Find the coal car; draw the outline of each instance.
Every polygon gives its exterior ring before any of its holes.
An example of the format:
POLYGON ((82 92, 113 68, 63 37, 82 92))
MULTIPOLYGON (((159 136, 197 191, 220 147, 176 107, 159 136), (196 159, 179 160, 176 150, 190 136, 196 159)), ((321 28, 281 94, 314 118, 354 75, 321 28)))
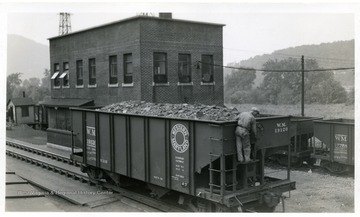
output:
POLYGON ((290 133, 290 145, 291 143, 290 153, 287 149, 287 147, 277 147, 268 151, 268 159, 276 160, 279 164, 283 165, 287 164, 288 155, 292 156, 291 157, 291 166, 301 166, 305 160, 309 165, 314 165, 314 160, 311 156, 312 152, 313 154, 314 147, 312 143, 314 134, 314 120, 322 120, 322 118, 316 117, 291 116, 289 129, 290 133))
POLYGON ((354 168, 354 155, 355 151, 354 140, 354 119, 329 119, 327 120, 322 120, 314 121, 314 136, 312 144, 313 149, 312 158, 316 160, 318 165, 327 169, 331 172, 336 173, 352 172, 354 168))
POLYGON ((81 150, 73 153, 72 158, 82 164, 82 171, 87 173, 90 178, 97 180, 106 180, 114 185, 127 186, 134 184, 140 185, 147 189, 150 195, 158 198, 175 197, 181 206, 193 211, 244 211, 248 210, 261 211, 273 211, 280 201, 283 193, 295 189, 295 182, 290 180, 290 166, 287 167, 287 174, 283 177, 267 176, 264 171, 264 157, 267 149, 286 146, 290 150, 289 134, 290 116, 278 116, 257 118, 257 122, 262 126, 258 136, 255 157, 250 163, 237 162, 236 154, 235 135, 236 121, 210 121, 129 114, 74 108, 72 112, 73 136, 73 150, 81 150))

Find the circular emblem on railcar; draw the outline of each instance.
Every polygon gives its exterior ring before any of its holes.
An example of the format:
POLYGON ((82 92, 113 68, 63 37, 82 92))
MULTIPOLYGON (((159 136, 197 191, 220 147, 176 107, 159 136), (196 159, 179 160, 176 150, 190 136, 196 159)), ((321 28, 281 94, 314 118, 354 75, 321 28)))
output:
POLYGON ((174 125, 171 131, 171 142, 173 149, 179 153, 183 153, 188 150, 189 144, 189 133, 186 127, 182 124, 178 124, 174 125))

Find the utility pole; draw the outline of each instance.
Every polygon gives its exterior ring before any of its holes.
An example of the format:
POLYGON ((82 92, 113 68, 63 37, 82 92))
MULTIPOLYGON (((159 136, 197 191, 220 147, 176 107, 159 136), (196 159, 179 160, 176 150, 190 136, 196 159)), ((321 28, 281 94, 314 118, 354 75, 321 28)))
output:
POLYGON ((302 76, 301 91, 302 91, 301 94, 301 116, 304 116, 304 91, 305 93, 304 85, 305 87, 304 82, 304 57, 302 54, 301 60, 302 76))
POLYGON ((71 24, 70 13, 66 13, 62 12, 60 13, 59 28, 59 35, 64 35, 70 33, 71 33, 71 24))

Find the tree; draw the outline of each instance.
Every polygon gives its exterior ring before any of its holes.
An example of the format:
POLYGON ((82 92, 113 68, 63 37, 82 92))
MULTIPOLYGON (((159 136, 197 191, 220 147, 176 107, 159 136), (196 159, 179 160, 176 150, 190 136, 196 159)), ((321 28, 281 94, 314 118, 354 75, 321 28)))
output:
MULTIPOLYGON (((301 63, 299 59, 291 58, 281 60, 270 60, 263 65, 263 69, 267 70, 264 74, 264 78, 263 83, 259 86, 262 93, 267 100, 268 103, 277 104, 295 104, 300 102, 301 94, 301 63), (289 70, 289 72, 275 72, 275 70, 289 70), (291 72, 297 70, 300 72, 291 72)), ((305 101, 308 103, 342 103, 346 101, 346 92, 339 82, 335 81, 333 72, 325 71, 319 71, 313 72, 305 72, 305 101)), ((319 69, 318 63, 314 60, 310 59, 305 61, 305 70, 319 69)))
MULTIPOLYGON (((254 83, 254 81, 256 77, 256 73, 255 69, 249 69, 232 69, 231 73, 229 75, 225 76, 224 88, 225 96, 225 100, 226 102, 235 103, 242 103, 244 100, 247 101, 247 96, 246 96, 251 89, 254 83)), ((235 64, 234 67, 240 67, 239 64, 235 64)))
POLYGON ((22 81, 20 78, 22 73, 18 72, 17 73, 13 73, 7 76, 7 101, 12 98, 13 98, 13 93, 15 89, 21 85, 22 81))

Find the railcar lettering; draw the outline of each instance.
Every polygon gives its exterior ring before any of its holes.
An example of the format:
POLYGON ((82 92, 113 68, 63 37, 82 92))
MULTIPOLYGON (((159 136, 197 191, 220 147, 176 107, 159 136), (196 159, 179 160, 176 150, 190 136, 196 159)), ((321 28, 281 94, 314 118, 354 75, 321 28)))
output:
POLYGON ((108 160, 104 159, 100 159, 100 162, 106 164, 108 164, 108 160))
POLYGON ((339 142, 347 142, 347 135, 339 134, 335 134, 335 140, 339 142))
POLYGON ((95 131, 95 127, 86 126, 86 130, 88 135, 92 136, 96 136, 95 131))
POLYGON ((276 128, 274 130, 275 133, 281 133, 288 132, 288 125, 287 127, 286 123, 282 122, 283 123, 276 123, 276 128))

